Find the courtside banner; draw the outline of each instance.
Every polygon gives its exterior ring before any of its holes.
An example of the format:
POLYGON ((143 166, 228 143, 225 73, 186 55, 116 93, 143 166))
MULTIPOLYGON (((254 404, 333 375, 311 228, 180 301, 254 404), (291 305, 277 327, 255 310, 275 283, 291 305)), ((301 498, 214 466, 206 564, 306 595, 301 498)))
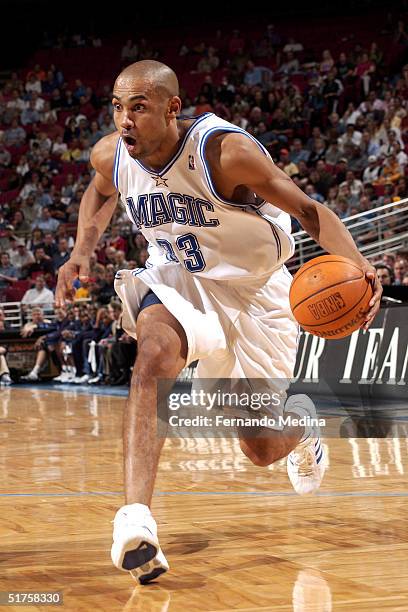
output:
MULTIPOLYGON (((347 338, 340 340, 327 340, 301 331, 299 341, 295 371, 288 394, 297 393, 331 394, 341 397, 360 397, 374 400, 389 399, 408 400, 408 305, 394 305, 389 307, 382 308, 368 331, 358 330, 347 338)), ((178 379, 179 384, 189 386, 194 375, 195 363, 182 371, 178 379)))
POLYGON ((304 332, 301 334, 294 377, 291 388, 295 392, 327 394, 331 393, 339 397, 360 397, 372 401, 389 399, 408 400, 408 305, 397 305, 386 308, 382 308, 368 331, 358 330, 349 337, 342 340, 325 340, 304 332))
POLYGON ((181 373, 175 386, 169 381, 159 382, 158 435, 173 437, 237 437, 272 436, 291 427, 319 427, 321 435, 328 437, 408 437, 408 307, 399 305, 381 309, 372 326, 367 332, 360 330, 344 340, 327 340, 301 332, 295 374, 293 380, 241 379, 199 379, 195 374, 195 363, 181 373), (286 396, 309 396, 316 408, 315 421, 296 421, 296 415, 287 419, 286 396))

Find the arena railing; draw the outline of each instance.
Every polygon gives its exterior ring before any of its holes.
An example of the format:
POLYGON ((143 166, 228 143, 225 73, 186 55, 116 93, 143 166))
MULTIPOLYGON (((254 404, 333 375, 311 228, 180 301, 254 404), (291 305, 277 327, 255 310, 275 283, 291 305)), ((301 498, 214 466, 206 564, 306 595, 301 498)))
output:
MULTIPOLYGON (((384 205, 353 215, 342 220, 344 224, 352 234, 361 252, 369 259, 379 259, 381 255, 408 248, 408 198, 384 205)), ((287 263, 287 267, 293 272, 310 259, 326 253, 305 231, 300 231, 293 234, 296 244, 295 254, 287 263)))
MULTIPOLYGON (((17 330, 21 328, 25 322, 30 322, 32 319, 32 311, 37 305, 28 305, 23 310, 21 302, 0 302, 0 308, 4 310, 5 316, 5 321, 9 324, 9 328, 17 330)), ((54 304, 51 306, 42 306, 44 314, 44 318, 53 321, 56 317, 54 304)), ((92 302, 92 298, 81 298, 74 301, 74 303, 79 305, 92 302)))
POLYGON ((21 304, 20 302, 0 302, 0 308, 4 310, 5 316, 5 320, 12 329, 20 329, 23 321, 22 317, 21 304))

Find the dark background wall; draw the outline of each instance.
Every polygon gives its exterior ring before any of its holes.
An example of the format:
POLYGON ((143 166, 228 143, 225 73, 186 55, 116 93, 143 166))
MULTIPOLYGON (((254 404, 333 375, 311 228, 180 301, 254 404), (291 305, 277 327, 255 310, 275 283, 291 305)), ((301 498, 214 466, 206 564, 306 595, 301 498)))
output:
POLYGON ((385 25, 388 13, 402 16, 407 12, 408 1, 385 0, 343 0, 339 2, 324 0, 317 2, 294 0, 290 2, 246 3, 242 9, 233 2, 222 3, 211 0, 203 3, 185 2, 148 3, 144 5, 133 0, 119 3, 90 0, 51 1, 47 0, 1 0, 0 5, 1 34, 0 39, 0 70, 17 67, 26 61, 30 53, 40 45, 46 31, 51 33, 58 31, 87 34, 92 32, 101 36, 135 37, 144 33, 167 28, 169 33, 176 28, 179 33, 191 31, 194 27, 198 32, 203 24, 229 30, 246 24, 250 27, 291 20, 296 24, 309 22, 313 28, 313 20, 321 16, 349 15, 356 18, 356 32, 364 26, 364 18, 371 12, 383 13, 385 25))

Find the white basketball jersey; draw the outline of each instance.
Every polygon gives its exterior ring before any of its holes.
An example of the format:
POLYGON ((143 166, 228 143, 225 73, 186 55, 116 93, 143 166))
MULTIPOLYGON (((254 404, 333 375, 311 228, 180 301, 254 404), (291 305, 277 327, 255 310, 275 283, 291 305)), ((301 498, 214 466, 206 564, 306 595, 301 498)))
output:
POLYGON ((130 219, 139 228, 150 244, 147 266, 154 265, 155 261, 177 261, 193 274, 214 279, 254 278, 269 275, 294 253, 294 242, 290 232, 291 225, 290 216, 278 208, 255 197, 252 203, 243 202, 239 204, 226 200, 218 194, 212 182, 205 151, 207 139, 215 132, 239 132, 252 139, 269 158, 268 151, 245 131, 211 113, 207 113, 197 117, 186 133, 178 151, 162 170, 155 172, 143 166, 141 162, 132 158, 119 138, 114 162, 113 181, 120 193, 130 219), (162 257, 157 260, 157 249, 162 257))

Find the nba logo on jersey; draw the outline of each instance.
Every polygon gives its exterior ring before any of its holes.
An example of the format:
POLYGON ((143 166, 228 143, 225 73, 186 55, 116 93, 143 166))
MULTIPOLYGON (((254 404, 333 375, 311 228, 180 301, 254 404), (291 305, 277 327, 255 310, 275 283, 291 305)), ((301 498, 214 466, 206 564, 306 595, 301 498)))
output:
POLYGON ((191 170, 195 170, 195 162, 193 154, 188 156, 189 164, 189 169, 191 170))

